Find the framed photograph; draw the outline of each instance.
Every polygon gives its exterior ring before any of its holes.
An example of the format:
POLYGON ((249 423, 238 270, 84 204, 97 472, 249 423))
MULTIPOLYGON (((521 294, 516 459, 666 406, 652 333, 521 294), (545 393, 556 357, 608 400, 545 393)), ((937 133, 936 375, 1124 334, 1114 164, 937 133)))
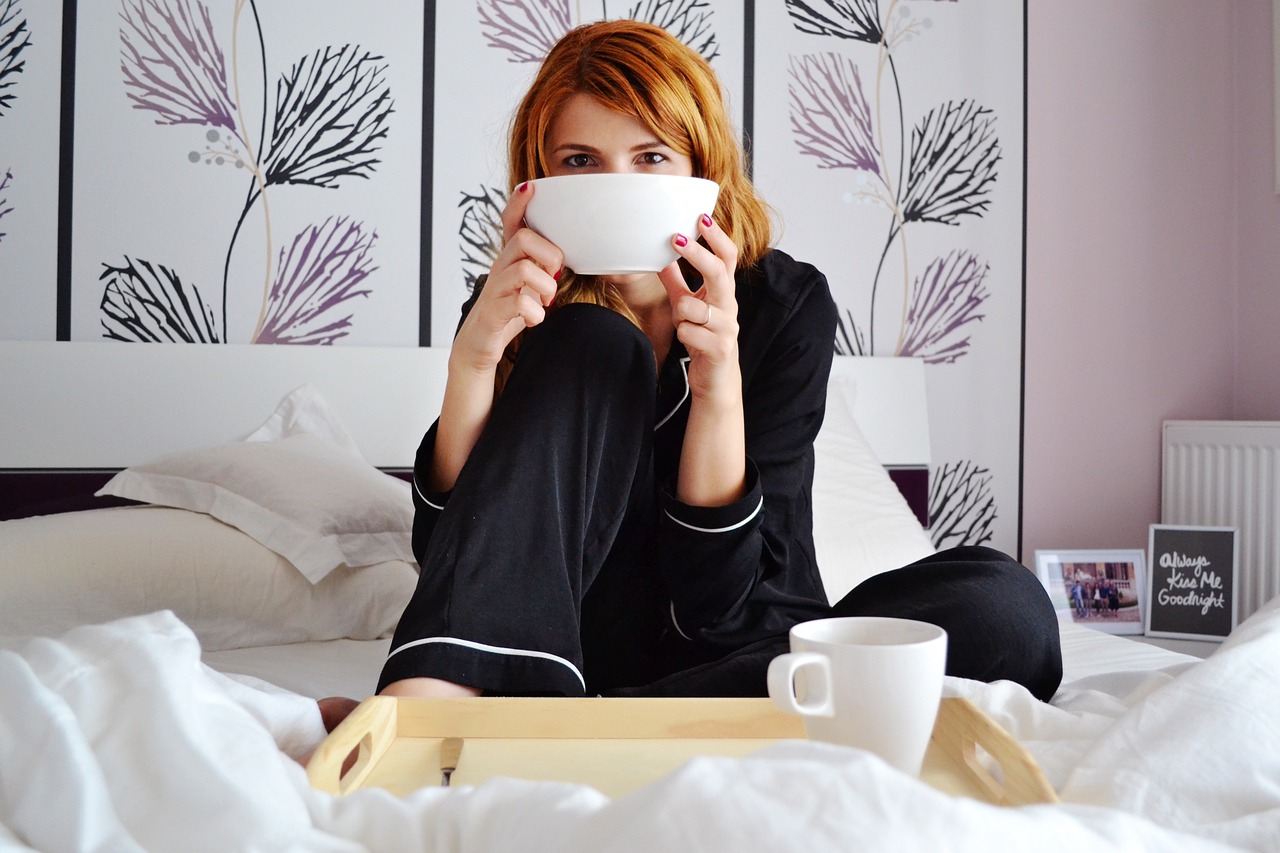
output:
POLYGON ((1238 579, 1239 541, 1237 528, 1154 524, 1150 526, 1149 547, 1150 570, 1147 592, 1148 606, 1146 632, 1149 636, 1197 640, 1223 641, 1236 626, 1238 611, 1237 583, 1238 579))
POLYGON ((1142 634, 1144 629, 1145 571, 1145 553, 1140 549, 1114 550, 1039 550, 1035 552, 1037 574, 1053 602, 1060 619, 1111 634, 1142 634))

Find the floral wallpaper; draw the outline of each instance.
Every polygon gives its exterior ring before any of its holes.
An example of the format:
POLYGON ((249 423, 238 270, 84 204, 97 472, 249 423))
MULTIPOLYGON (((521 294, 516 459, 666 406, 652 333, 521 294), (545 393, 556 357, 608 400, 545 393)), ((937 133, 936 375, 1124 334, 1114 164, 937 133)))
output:
MULTIPOLYGON (((104 337, 127 341, 217 342, 226 339, 228 289, 242 283, 229 278, 230 260, 249 215, 260 206, 265 243, 270 248, 280 236, 279 255, 264 252, 262 302, 249 341, 255 343, 332 343, 348 334, 355 308, 347 303, 371 292, 362 285, 376 266, 371 257, 378 235, 363 223, 332 214, 294 234, 275 235, 267 194, 271 188, 295 185, 335 188, 348 180, 367 179, 377 170, 377 156, 394 108, 382 58, 355 44, 325 45, 293 62, 275 81, 274 99, 265 90, 272 83, 233 55, 229 69, 220 34, 207 8, 187 0, 122 0, 120 36, 122 84, 134 109, 153 113, 156 126, 193 125, 206 129, 204 146, 189 152, 188 161, 233 168, 241 173, 246 192, 240 209, 226 211, 235 223, 226 244, 227 264, 212 296, 183 281, 181 272, 160 262, 124 257, 122 262, 103 261, 102 325, 104 337), (255 130, 229 89, 250 85, 261 87, 270 112, 255 130)), ((253 19, 246 27, 257 34, 261 54, 266 55, 266 37, 254 3, 238 4, 230 22, 233 33, 240 30, 242 15, 253 19)))
POLYGON ((73 338, 254 344, 416 343, 418 283, 424 22, 421 9, 391 0, 354 4, 328 0, 105 0, 76 9, 76 132, 73 219, 95 223, 83 239, 75 226, 70 287, 73 338))
MULTIPOLYGON (((0 120, 10 111, 17 94, 18 85, 26 64, 22 55, 31 45, 28 23, 17 0, 0 0, 0 120)), ((12 167, 0 163, 0 228, 4 227, 3 219, 14 211, 6 193, 14 179, 12 167)), ((5 232, 0 229, 0 243, 5 238, 5 232)))
POLYGON ((548 47, 570 27, 589 20, 626 16, 663 25, 710 61, 725 83, 732 116, 742 129, 756 182, 778 215, 779 247, 825 271, 840 310, 836 353, 922 358, 929 384, 933 455, 928 512, 936 545, 985 544, 1016 551, 1020 510, 1025 4, 946 0, 472 0, 416 3, 385 0, 108 0, 80 3, 0 0, 0 336, 221 343, 413 346, 447 344, 468 291, 496 254, 506 182, 503 141, 511 111, 548 47), (17 229, 41 204, 53 212, 51 234, 17 229), (12 154, 15 125, 44 134, 43 142, 12 154), (17 274, 18 251, 43 263, 34 276, 17 274), (55 159, 52 181, 30 165, 44 155, 55 159), (30 79, 38 60, 62 74, 30 79), (28 181, 60 192, 22 196, 28 181), (45 104, 43 114, 20 115, 23 104, 45 104))

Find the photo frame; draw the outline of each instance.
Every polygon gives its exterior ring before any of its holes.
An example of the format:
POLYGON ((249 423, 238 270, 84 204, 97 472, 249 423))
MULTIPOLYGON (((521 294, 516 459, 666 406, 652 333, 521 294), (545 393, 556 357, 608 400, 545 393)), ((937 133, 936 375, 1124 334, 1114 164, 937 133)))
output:
POLYGON ((1127 635, 1143 633, 1145 624, 1146 594, 1146 553, 1141 549, 1112 549, 1108 550, 1035 550, 1036 572, 1052 601, 1060 621, 1073 623, 1106 633, 1127 635))
POLYGON ((1239 528, 1152 524, 1149 535, 1149 565, 1147 595, 1146 632, 1149 636, 1222 642, 1236 626, 1238 616, 1239 528))

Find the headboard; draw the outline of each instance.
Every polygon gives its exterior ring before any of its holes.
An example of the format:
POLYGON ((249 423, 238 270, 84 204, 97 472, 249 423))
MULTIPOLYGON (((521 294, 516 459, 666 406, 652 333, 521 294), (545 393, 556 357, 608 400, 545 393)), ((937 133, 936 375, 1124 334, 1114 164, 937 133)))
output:
MULTIPOLYGON (((386 470, 409 469, 423 432, 437 415, 444 385, 448 353, 447 348, 333 347, 0 341, 0 518, 13 517, 17 508, 47 505, 67 495, 90 495, 115 471, 165 453, 234 440, 260 425, 289 391, 309 382, 327 400, 370 463, 386 470)), ((832 375, 847 380, 855 420, 919 516, 927 499, 927 473, 930 459, 923 363, 913 359, 836 357, 832 375)))

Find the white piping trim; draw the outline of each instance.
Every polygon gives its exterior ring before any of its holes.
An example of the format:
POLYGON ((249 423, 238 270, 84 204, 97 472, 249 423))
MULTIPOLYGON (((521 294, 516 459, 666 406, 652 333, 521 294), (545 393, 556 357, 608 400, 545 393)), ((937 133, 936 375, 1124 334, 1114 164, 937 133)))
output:
POLYGON ((670 617, 673 625, 681 637, 688 641, 692 642, 693 639, 683 632, 677 621, 674 606, 674 602, 670 602, 670 617))
POLYGON ((697 532, 708 533, 722 533, 734 530, 743 526, 753 519, 761 510, 763 506, 763 495, 755 508, 749 515, 740 521, 731 525, 719 528, 704 528, 693 525, 676 518, 669 510, 664 510, 665 514, 673 521, 686 528, 697 532))
POLYGON ((412 480, 414 490, 422 501, 434 509, 441 511, 443 511, 444 507, 436 504, 427 498, 418 485, 415 476, 412 480))
POLYGON ((558 663, 570 669, 581 683, 585 692, 585 680, 579 669, 571 662, 561 657, 549 653, 531 650, 498 647, 467 640, 447 637, 432 637, 415 640, 405 643, 388 653, 388 659, 402 651, 417 646, 437 643, 458 645, 480 651, 498 654, 536 658, 558 663))
POLYGON ((688 366, 691 356, 681 357, 680 362, 685 384, 684 394, 680 400, 676 405, 668 414, 655 424, 654 429, 655 431, 663 426, 680 408, 689 396, 690 392, 688 378, 688 366))

